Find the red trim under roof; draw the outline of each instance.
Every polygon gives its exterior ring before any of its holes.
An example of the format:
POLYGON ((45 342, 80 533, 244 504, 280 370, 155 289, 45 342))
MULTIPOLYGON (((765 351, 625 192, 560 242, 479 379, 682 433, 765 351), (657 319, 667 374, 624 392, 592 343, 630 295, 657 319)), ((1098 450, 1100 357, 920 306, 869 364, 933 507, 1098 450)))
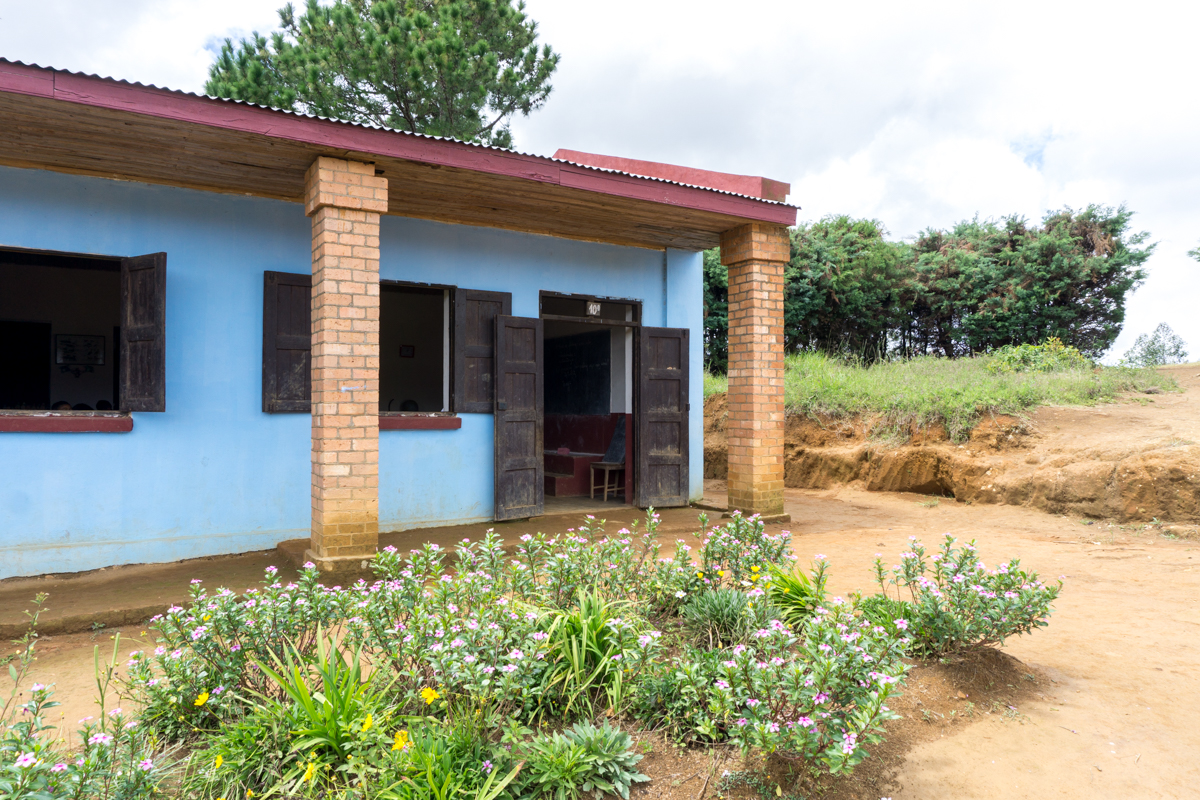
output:
POLYGON ((343 122, 112 79, 23 64, 0 58, 0 92, 38 96, 82 105, 115 110, 304 143, 319 147, 395 158, 553 184, 598 193, 722 214, 746 220, 795 225, 797 207, 730 193, 728 189, 681 185, 670 179, 633 175, 475 144, 343 122))
POLYGON ((578 164, 655 178, 783 203, 790 192, 790 184, 762 177, 732 174, 655 162, 594 154, 560 148, 555 154, 554 158, 578 164))

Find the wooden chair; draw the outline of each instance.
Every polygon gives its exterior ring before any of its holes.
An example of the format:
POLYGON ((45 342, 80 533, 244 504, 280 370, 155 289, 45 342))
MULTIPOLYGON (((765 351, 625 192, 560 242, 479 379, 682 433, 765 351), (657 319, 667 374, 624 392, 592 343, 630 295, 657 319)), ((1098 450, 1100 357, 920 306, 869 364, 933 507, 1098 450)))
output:
POLYGON ((602 499, 606 501, 611 490, 614 496, 625 493, 620 484, 620 479, 623 475, 625 470, 625 417, 622 415, 613 434, 610 444, 602 460, 590 463, 590 498, 594 500, 596 488, 602 488, 602 499), (603 473, 603 484, 599 487, 596 482, 596 473, 599 471, 603 473), (610 486, 609 475, 616 472, 616 476, 610 486))

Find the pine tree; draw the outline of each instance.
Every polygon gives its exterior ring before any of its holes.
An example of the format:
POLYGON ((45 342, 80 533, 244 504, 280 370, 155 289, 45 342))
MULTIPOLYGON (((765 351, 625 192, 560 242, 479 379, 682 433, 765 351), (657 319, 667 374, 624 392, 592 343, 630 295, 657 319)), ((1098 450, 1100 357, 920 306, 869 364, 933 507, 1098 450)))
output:
POLYGON ((299 16, 290 3, 280 10, 281 29, 267 38, 255 32, 250 39, 227 40, 211 69, 205 91, 210 95, 355 122, 511 148, 510 120, 516 113, 527 115, 547 101, 559 56, 547 45, 538 47, 536 23, 524 14, 524 3, 510 0, 337 0, 329 7, 310 0, 299 16))

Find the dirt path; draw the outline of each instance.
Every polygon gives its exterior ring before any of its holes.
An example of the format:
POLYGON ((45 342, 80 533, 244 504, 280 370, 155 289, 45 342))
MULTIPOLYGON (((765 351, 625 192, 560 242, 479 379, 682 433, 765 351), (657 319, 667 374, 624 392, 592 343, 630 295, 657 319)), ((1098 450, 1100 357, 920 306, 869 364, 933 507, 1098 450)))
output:
MULTIPOLYGON (((877 551, 893 559, 914 534, 933 547, 944 532, 976 540, 989 565, 1013 555, 1051 579, 1064 574, 1066 585, 1049 628, 1009 643, 1005 650, 1040 677, 1033 688, 1016 687, 1023 697, 1014 708, 967 718, 968 704, 980 699, 969 686, 960 699, 958 685, 927 670, 916 676, 907 697, 895 705, 909 717, 898 725, 876 765, 837 789, 835 797, 940 799, 1056 797, 1073 798, 1197 797, 1200 792, 1200 726, 1194 722, 1200 706, 1200 539, 1168 539, 1185 531, 1092 523, 1004 505, 968 505, 945 499, 930 508, 928 496, 844 489, 833 491, 787 490, 795 553, 805 558, 823 552, 833 564, 832 589, 837 592, 871 591, 870 566, 877 551), (915 711, 927 707, 934 711, 928 720, 915 711)), ((67 725, 93 712, 93 647, 110 652, 112 630, 47 638, 32 679, 57 683, 67 725)), ((693 527, 696 511, 681 509, 664 514, 667 542, 693 527)), ((700 780, 678 786, 648 784, 654 796, 695 798, 700 780)), ((465 530, 447 528, 435 537, 455 542, 465 530)), ((664 776, 682 770, 664 752, 664 776)), ((128 627, 124 637, 137 640, 143 627, 128 627)), ((535 522, 503 529, 514 536, 535 522)), ((724 488, 719 482, 709 482, 714 497, 724 488)), ((122 644, 122 659, 133 648, 122 644)))
POLYGON ((1049 628, 1010 642, 1004 650, 1054 681, 1043 696, 1029 698, 1011 719, 999 714, 949 731, 908 751, 884 795, 894 798, 1131 798, 1200 796, 1200 728, 1194 721, 1200 706, 1200 540, 1169 540, 1158 529, 1120 528, 1005 506, 968 506, 950 500, 927 508, 928 497, 847 490, 825 492, 788 490, 795 552, 801 556, 828 554, 835 570, 832 584, 836 591, 868 590, 869 570, 876 551, 894 558, 912 534, 933 545, 942 533, 977 539, 982 557, 990 564, 1014 555, 1047 578, 1065 575, 1065 586, 1049 628))

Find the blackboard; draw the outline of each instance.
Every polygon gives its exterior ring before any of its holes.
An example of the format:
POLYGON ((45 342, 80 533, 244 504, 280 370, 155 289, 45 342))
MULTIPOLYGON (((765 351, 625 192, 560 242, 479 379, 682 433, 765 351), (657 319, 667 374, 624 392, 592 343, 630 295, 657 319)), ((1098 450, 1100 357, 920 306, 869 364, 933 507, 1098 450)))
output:
POLYGON ((598 331, 548 339, 544 340, 544 360, 545 378, 544 385, 546 414, 608 414, 611 408, 610 361, 610 333, 606 328, 598 331))

